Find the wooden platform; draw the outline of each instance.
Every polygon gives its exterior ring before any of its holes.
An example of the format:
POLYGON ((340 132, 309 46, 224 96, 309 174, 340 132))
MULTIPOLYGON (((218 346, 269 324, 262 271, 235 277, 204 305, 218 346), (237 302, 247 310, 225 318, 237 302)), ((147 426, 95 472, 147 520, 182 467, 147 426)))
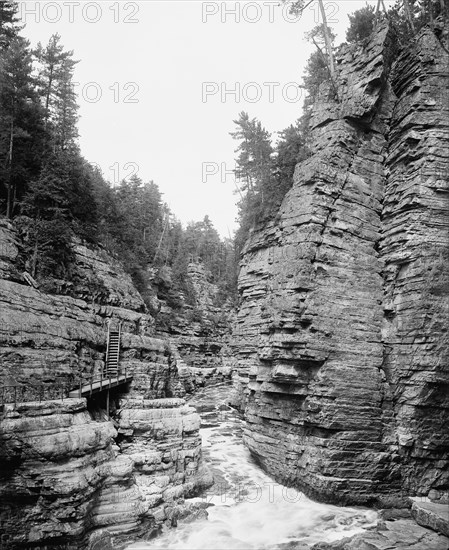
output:
POLYGON ((133 377, 129 375, 121 375, 117 377, 106 378, 94 380, 91 382, 69 392, 69 398, 84 397, 88 397, 94 394, 102 392, 121 385, 124 385, 132 381, 133 377))

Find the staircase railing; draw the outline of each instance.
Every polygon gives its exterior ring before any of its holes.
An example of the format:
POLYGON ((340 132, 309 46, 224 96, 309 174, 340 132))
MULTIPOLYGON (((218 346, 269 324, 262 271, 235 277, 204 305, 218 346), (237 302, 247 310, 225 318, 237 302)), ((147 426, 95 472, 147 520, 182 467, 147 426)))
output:
MULTIPOLYGON (((82 377, 82 374, 78 379, 78 383, 75 387, 79 388, 80 396, 82 388, 90 387, 90 395, 92 395, 94 386, 99 384, 100 391, 103 391, 103 383, 106 388, 111 386, 111 382, 115 384, 116 378, 128 380, 129 378, 126 368, 123 375, 120 377, 119 367, 121 336, 121 323, 120 321, 113 331, 111 320, 108 325, 105 365, 103 370, 99 374, 82 377)), ((55 384, 20 384, 0 385, 0 405, 11 403, 16 403, 36 401, 45 401, 59 399, 63 400, 67 398, 69 393, 73 392, 73 385, 68 386, 64 384, 53 383, 55 384)), ((94 389, 98 390, 98 386, 94 389)))
POLYGON ((118 330, 111 330, 111 320, 108 324, 107 345, 106 351, 105 370, 104 374, 107 376, 111 375, 116 376, 119 374, 119 359, 120 355, 121 333, 121 323, 118 324, 118 330))

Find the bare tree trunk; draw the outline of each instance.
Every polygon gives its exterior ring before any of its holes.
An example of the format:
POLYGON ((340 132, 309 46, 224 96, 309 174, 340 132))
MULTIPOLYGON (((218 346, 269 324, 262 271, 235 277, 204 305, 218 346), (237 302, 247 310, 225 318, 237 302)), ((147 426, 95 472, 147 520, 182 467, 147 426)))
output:
POLYGON ((376 9, 376 19, 378 19, 380 15, 381 10, 381 6, 382 7, 384 15, 388 18, 388 14, 387 10, 385 6, 384 0, 378 0, 377 6, 376 9))
POLYGON ((50 67, 49 80, 46 95, 45 116, 45 120, 44 125, 45 129, 47 128, 49 116, 50 98, 51 91, 53 82, 53 66, 50 67))
POLYGON ((429 16, 429 20, 432 27, 433 27, 434 23, 433 8, 433 2, 432 0, 428 0, 427 5, 428 3, 429 16))
POLYGON ((324 37, 325 41, 326 48, 329 61, 329 69, 331 74, 332 80, 335 75, 335 63, 332 48, 332 42, 330 38, 329 29, 327 23, 327 19, 323 2, 323 0, 319 0, 319 4, 323 20, 324 37))
POLYGON ((413 20, 412 13, 410 7, 409 0, 404 0, 404 8, 407 20, 408 20, 410 26, 413 33, 415 33, 415 28, 413 20))
POLYGON ((153 258, 153 263, 152 261, 153 265, 158 255, 159 251, 161 247, 165 232, 168 225, 169 220, 169 216, 167 214, 165 222, 163 226, 163 230, 161 234, 157 248, 155 254, 153 258))
POLYGON ((14 203, 12 183, 12 164, 13 152, 14 130, 14 116, 11 121, 9 147, 7 161, 7 167, 9 164, 8 176, 7 199, 7 212, 6 214, 8 218, 12 219, 12 214, 14 203))
POLYGON ((32 273, 31 274, 33 278, 36 278, 37 265, 38 251, 38 237, 37 232, 35 236, 35 241, 32 259, 31 269, 32 273))

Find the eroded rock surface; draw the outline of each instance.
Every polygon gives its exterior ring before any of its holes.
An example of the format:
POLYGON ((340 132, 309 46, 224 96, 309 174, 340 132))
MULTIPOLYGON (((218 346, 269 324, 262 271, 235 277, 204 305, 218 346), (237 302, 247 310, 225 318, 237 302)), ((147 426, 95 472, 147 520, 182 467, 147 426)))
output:
POLYGON ((431 528, 434 531, 449 537, 449 503, 447 502, 443 504, 432 502, 414 502, 412 506, 412 515, 418 524, 422 526, 431 528))
POLYGON ((311 550, 419 550, 446 550, 449 543, 449 539, 430 530, 420 526, 410 519, 399 519, 382 523, 372 530, 348 539, 344 539, 334 543, 322 543, 313 546, 311 550))
POLYGON ((135 373, 137 386, 144 382, 147 397, 163 397, 170 394, 169 385, 175 374, 175 369, 171 367, 167 345, 163 340, 154 337, 154 320, 145 311, 144 302, 120 264, 99 250, 95 252, 80 244, 75 245, 76 259, 73 282, 61 281, 58 294, 49 294, 28 284, 23 275, 20 266, 20 244, 13 227, 8 221, 1 219, 0 224, 0 358, 2 365, 0 372, 0 384, 23 384, 27 386, 47 385, 49 389, 76 387, 80 378, 85 379, 92 375, 98 376, 104 367, 108 323, 112 321, 114 328, 120 322, 122 327, 121 352, 121 367, 135 373))
POLYGON ((265 469, 284 482, 295 485, 314 497, 340 503, 399 503, 405 494, 426 494, 432 489, 448 493, 448 456, 449 383, 448 361, 448 276, 442 265, 447 264, 449 237, 449 198, 447 185, 449 120, 447 36, 441 30, 424 29, 407 51, 396 59, 392 36, 384 23, 368 43, 342 47, 338 55, 338 102, 324 86, 312 115, 311 156, 296 167, 293 187, 286 196, 274 221, 255 231, 246 246, 239 282, 242 300, 233 337, 239 364, 235 376, 235 403, 244 409, 248 424, 245 437, 247 445, 265 469))
POLYGON ((121 548, 132 538, 152 536, 164 523, 170 525, 178 518, 199 511, 185 500, 213 482, 202 462, 198 413, 175 396, 186 393, 168 340, 155 336, 154 320, 146 311, 145 304, 121 266, 103 251, 90 249, 78 243, 75 248, 76 260, 72 281, 58 281, 52 295, 29 284, 23 274, 20 242, 12 225, 2 218, 0 225, 0 385, 18 385, 1 394, 2 401, 16 401, 0 409, 0 516, 2 548, 121 548), (103 372, 108 322, 122 326, 120 368, 133 375, 133 383, 121 401, 119 389, 111 393, 110 408, 114 419, 107 419, 105 396, 88 399, 66 399, 67 391, 78 387, 79 380, 103 372))
POLYGON ((72 544, 76 548, 86 545, 89 533, 96 528, 113 523, 116 530, 125 531, 137 526, 139 518, 144 512, 143 499, 136 487, 132 477, 133 463, 128 457, 120 456, 114 441, 117 432, 112 422, 94 422, 87 410, 85 399, 68 399, 63 401, 35 402, 6 407, 0 426, 0 457, 2 469, 1 498, 1 522, 3 531, 2 542, 5 548, 20 548, 35 545, 39 547, 72 544))

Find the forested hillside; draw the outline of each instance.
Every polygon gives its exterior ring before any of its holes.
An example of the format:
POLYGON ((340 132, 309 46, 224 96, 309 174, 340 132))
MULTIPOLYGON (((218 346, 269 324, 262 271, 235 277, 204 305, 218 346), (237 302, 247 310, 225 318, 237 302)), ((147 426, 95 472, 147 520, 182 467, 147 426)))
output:
POLYGON ((18 3, 10 0, 0 2, 0 214, 13 220, 23 239, 26 262, 23 267, 48 291, 52 291, 58 279, 70 279, 73 260, 73 241, 79 238, 91 245, 103 247, 122 261, 150 308, 155 293, 175 309, 194 300, 192 286, 187 274, 188 263, 192 261, 202 263, 211 281, 219 286, 219 301, 234 300, 236 261, 232 239, 222 240, 207 215, 202 221, 190 223, 185 229, 164 202, 162 194, 156 183, 133 176, 114 187, 81 154, 77 139, 78 108, 73 79, 76 61, 73 51, 65 50, 60 35, 54 34, 47 45, 38 44, 35 49, 22 35, 18 17, 18 3))
MULTIPOLYGON (((72 246, 75 238, 105 248, 123 262, 150 309, 156 294, 174 308, 181 308, 183 303, 194 305, 193 288, 186 271, 190 261, 202 262, 211 281, 219 286, 219 302, 236 303, 236 283, 240 254, 252 229, 262 226, 275 216, 286 192, 291 188, 295 166, 310 155, 308 143, 310 113, 321 83, 328 81, 331 96, 336 94, 333 35, 325 20, 306 35, 315 47, 303 74, 303 87, 306 93, 303 115, 293 124, 277 134, 277 140, 263 127, 262 122, 241 111, 232 135, 237 142, 236 155, 239 207, 238 222, 239 226, 234 239, 222 239, 207 216, 202 221, 190 223, 185 229, 165 202, 157 183, 134 176, 114 187, 82 156, 78 142, 78 108, 73 78, 77 61, 73 51, 65 50, 60 35, 54 34, 47 44, 34 47, 21 35, 22 28, 18 19, 18 2, 7 0, 0 3, 0 214, 13 219, 23 239, 26 262, 25 269, 51 292, 56 280, 70 278, 73 255, 72 246)), ((424 2, 407 0, 396 5, 387 15, 395 28, 399 44, 404 43, 423 26, 438 16, 444 8, 443 0, 424 2)), ((352 15, 347 36, 348 42, 362 41, 368 38, 380 13, 368 6, 352 15)), ((291 3, 291 11, 304 9, 303 1, 291 3)))

